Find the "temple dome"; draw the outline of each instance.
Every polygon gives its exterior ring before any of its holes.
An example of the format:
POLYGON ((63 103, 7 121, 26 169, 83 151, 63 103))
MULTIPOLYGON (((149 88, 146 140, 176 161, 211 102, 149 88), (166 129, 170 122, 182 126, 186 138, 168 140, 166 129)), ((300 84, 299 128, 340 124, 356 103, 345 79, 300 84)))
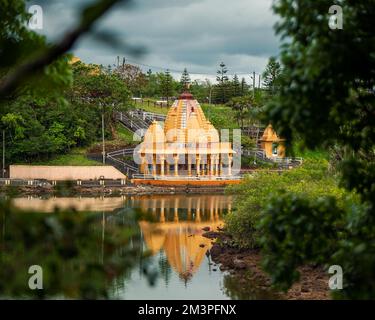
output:
POLYGON ((155 121, 152 121, 154 122, 150 125, 145 134, 144 141, 147 144, 164 144, 165 142, 165 136, 163 128, 155 121))

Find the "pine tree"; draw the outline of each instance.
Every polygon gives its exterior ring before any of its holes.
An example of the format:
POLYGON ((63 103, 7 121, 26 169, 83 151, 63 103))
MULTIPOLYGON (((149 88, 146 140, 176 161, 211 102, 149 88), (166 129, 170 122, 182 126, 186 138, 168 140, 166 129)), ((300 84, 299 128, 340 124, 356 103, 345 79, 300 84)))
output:
POLYGON ((232 92, 234 97, 237 97, 241 95, 241 87, 238 76, 236 75, 238 74, 235 74, 232 82, 232 90, 233 88, 232 92))
POLYGON ((152 70, 150 69, 148 69, 147 74, 148 79, 150 79, 152 74, 152 70))
POLYGON ((272 56, 269 60, 265 70, 262 76, 263 78, 263 83, 266 88, 271 95, 275 94, 278 88, 277 87, 281 72, 281 66, 279 62, 273 57, 272 56))
POLYGON ((172 95, 173 91, 172 85, 173 83, 173 79, 168 68, 164 75, 161 82, 161 90, 162 94, 166 97, 167 101, 167 105, 169 106, 169 99, 172 95))
POLYGON ((217 72, 217 77, 216 79, 218 83, 218 86, 220 98, 220 102, 224 104, 225 103, 226 103, 228 99, 227 94, 227 88, 228 76, 226 75, 228 70, 227 71, 226 65, 222 62, 221 61, 220 68, 217 72))
POLYGON ((186 68, 185 68, 182 74, 180 82, 182 92, 183 91, 188 90, 190 85, 191 81, 189 74, 186 68))
POLYGON ((243 77, 241 81, 240 90, 240 95, 243 96, 246 94, 247 88, 247 84, 245 78, 243 77))

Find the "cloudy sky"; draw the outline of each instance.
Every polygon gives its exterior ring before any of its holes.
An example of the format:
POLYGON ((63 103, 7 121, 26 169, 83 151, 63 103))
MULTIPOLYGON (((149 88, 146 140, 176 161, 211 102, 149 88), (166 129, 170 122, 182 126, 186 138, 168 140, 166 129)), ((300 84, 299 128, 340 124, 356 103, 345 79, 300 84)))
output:
MULTIPOLYGON (((276 20, 271 9, 272 0, 133 0, 132 4, 127 6, 121 5, 116 7, 110 12, 97 24, 96 29, 112 35, 128 46, 145 48, 145 53, 141 56, 131 56, 128 47, 112 47, 89 36, 84 38, 74 49, 74 54, 81 58, 84 62, 107 65, 116 63, 116 56, 125 56, 128 61, 134 64, 139 63, 145 71, 151 65, 154 72, 164 70, 158 68, 169 68, 175 76, 179 77, 178 72, 186 67, 194 79, 213 79, 219 64, 222 60, 227 65, 230 75, 236 74, 247 76, 253 71, 261 74, 269 57, 278 53, 278 41, 273 31, 273 26, 276 20)), ((79 16, 81 7, 93 0, 38 0, 31 0, 28 4, 40 4, 43 9, 44 16, 43 32, 52 40, 58 39, 67 29, 73 26, 79 16)))

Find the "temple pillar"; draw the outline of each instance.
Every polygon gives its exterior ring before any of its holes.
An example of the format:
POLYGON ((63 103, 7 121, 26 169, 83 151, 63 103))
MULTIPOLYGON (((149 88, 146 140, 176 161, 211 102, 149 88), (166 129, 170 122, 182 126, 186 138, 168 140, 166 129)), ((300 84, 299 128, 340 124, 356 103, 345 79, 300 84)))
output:
POLYGON ((167 158, 166 163, 166 175, 170 175, 170 164, 167 158))
POLYGON ((232 174, 232 155, 230 154, 228 154, 228 175, 231 176, 232 174))
POLYGON ((219 164, 219 174, 220 176, 223 175, 223 165, 222 161, 223 161, 222 155, 220 155, 219 164))
POLYGON ((164 172, 165 160, 164 156, 160 156, 160 175, 163 176, 164 176, 164 172))
POLYGON ((174 157, 174 176, 178 176, 178 163, 179 157, 180 156, 176 155, 174 157))
POLYGON ((156 155, 153 155, 152 164, 152 175, 156 175, 157 171, 156 170, 156 155))
POLYGON ((189 155, 187 156, 188 160, 188 175, 191 176, 192 175, 191 168, 192 163, 191 162, 191 156, 189 155))
POLYGON ((146 158, 146 157, 144 154, 142 157, 141 155, 142 161, 143 174, 149 174, 149 170, 148 165, 146 158))
POLYGON ((219 176, 219 156, 215 156, 215 175, 218 176, 219 176))
POLYGON ((200 168, 200 164, 201 166, 200 161, 200 156, 197 156, 196 159, 196 168, 197 174, 199 177, 201 173, 200 168))
POLYGON ((210 159, 210 175, 214 175, 214 168, 215 156, 212 156, 211 154, 210 159))

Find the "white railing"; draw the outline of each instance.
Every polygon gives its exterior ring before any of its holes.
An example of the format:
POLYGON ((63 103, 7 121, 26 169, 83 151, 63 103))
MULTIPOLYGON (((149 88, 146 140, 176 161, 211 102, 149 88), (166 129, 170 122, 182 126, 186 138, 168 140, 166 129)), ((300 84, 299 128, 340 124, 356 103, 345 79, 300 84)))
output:
POLYGON ((110 157, 122 156, 133 155, 134 153, 135 148, 129 148, 125 149, 118 150, 111 152, 107 153, 107 156, 110 157))
POLYGON ((146 121, 148 120, 150 122, 155 120, 158 121, 165 121, 167 115, 155 113, 143 111, 144 110, 135 110, 133 111, 129 111, 129 115, 136 117, 141 120, 146 121))

